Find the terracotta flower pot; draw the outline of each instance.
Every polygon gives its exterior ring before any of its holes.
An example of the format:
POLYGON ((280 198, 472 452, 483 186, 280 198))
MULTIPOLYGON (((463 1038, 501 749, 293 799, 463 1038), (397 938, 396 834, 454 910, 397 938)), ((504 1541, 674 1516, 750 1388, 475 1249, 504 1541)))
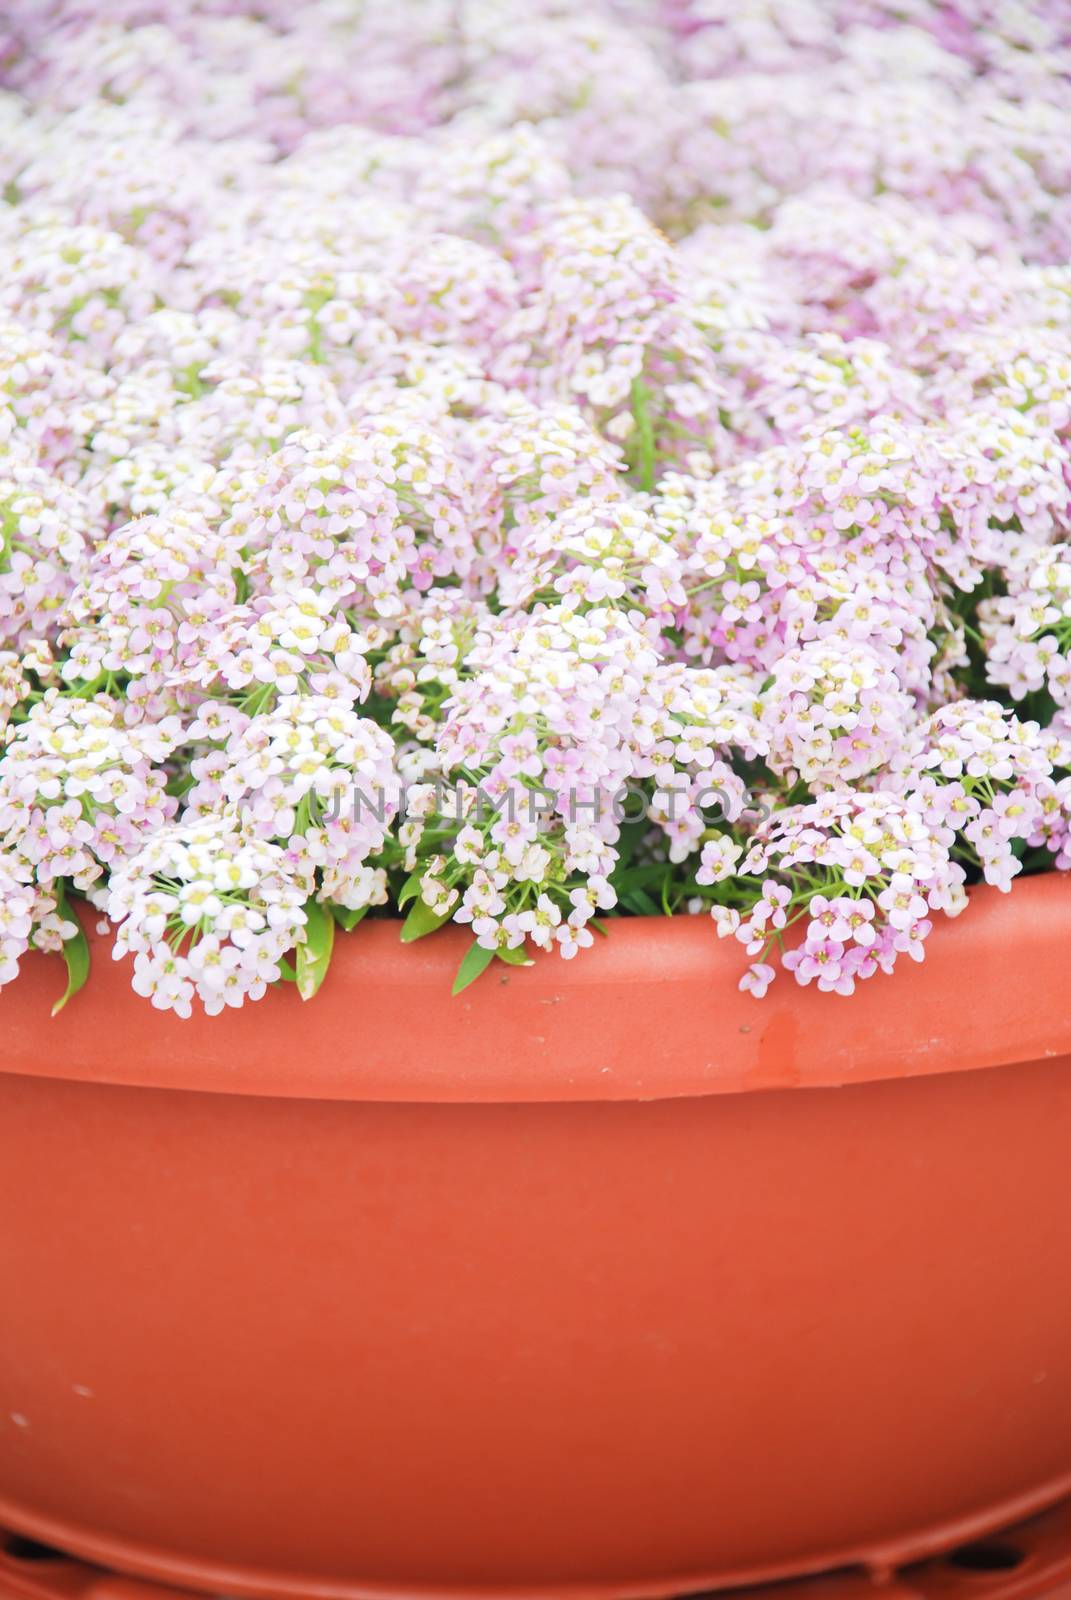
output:
POLYGON ((764 1003, 737 993, 740 953, 715 942, 707 921, 622 922, 579 961, 496 972, 453 1001, 448 986, 464 934, 402 948, 392 925, 367 926, 345 942, 320 997, 305 1007, 291 991, 216 1021, 163 1018, 133 996, 102 945, 90 987, 53 1023, 59 965, 40 957, 4 997, 0 1100, 0 1523, 110 1566, 231 1595, 657 1595, 862 1561, 879 1568, 974 1536, 1071 1491, 1071 885, 1053 877, 978 896, 969 916, 934 933, 925 962, 840 1001, 779 981, 764 1003))

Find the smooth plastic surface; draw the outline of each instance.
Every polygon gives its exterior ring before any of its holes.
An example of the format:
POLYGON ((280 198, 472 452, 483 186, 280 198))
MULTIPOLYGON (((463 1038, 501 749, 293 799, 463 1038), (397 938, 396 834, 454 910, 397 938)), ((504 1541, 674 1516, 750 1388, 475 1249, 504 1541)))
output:
MULTIPOLYGON (((867 1575, 845 1570, 780 1585, 760 1586, 747 1590, 726 1591, 726 1600, 1071 1600, 1071 1503, 1065 1502, 1049 1512, 1001 1531, 998 1535, 906 1568, 880 1581, 880 1588, 867 1575)), ((74 1560, 0 1531, 0 1600, 188 1600, 192 1591, 182 1591, 147 1580, 130 1579, 74 1560)))
POLYGON ((1071 1493, 1071 1026, 1068 990, 1071 885, 1051 879, 980 897, 970 916, 935 933, 926 962, 845 1002, 784 987, 770 1008, 735 993, 739 959, 698 922, 622 924, 583 962, 546 962, 450 1000, 451 939, 401 949, 388 926, 353 938, 316 1003, 277 997, 222 1025, 161 1022, 110 968, 52 1025, 47 1012, 60 972, 43 958, 0 1001, 0 1522, 105 1565, 216 1593, 305 1596, 661 1596, 859 1562, 879 1571, 964 1541, 1071 1493))

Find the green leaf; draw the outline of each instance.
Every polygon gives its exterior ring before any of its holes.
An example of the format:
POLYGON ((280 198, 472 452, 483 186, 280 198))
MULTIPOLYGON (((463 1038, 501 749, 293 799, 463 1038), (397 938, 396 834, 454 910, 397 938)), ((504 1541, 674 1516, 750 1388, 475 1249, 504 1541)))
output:
POLYGON ((613 875, 613 884, 619 893, 628 893, 653 885, 660 885, 667 875, 668 869, 664 862, 628 868, 613 875))
POLYGON ((328 908, 318 901, 310 898, 304 908, 306 918, 305 941, 296 947, 296 980, 299 994, 303 1000, 311 999, 321 986, 329 967, 333 945, 335 922, 328 908))
POLYGON ((619 861, 624 865, 630 862, 636 851, 651 831, 651 824, 645 815, 644 817, 624 824, 621 828, 618 843, 616 847, 619 861))
POLYGON ((296 983, 297 979, 297 975, 294 967, 287 959, 283 958, 278 962, 280 973, 280 982, 296 983))
POLYGON ((414 871, 407 879, 398 896, 397 902, 399 909, 403 908, 408 902, 419 895, 422 875, 421 871, 414 871))
POLYGON ((435 931, 450 919, 451 911, 436 913, 422 900, 418 900, 405 920, 401 932, 401 941, 405 943, 413 942, 435 931))
POLYGON ((483 973, 494 959, 496 952, 473 942, 461 962, 452 989, 452 995, 457 996, 483 973))
POLYGON ((330 911, 336 923, 345 931, 351 931, 365 916, 369 910, 368 906, 355 910, 332 904, 330 907, 330 911))
POLYGON ((500 960, 510 965, 517 966, 530 966, 534 964, 526 952, 526 948, 523 944, 515 948, 499 948, 494 952, 500 960))
POLYGON ((621 895, 621 904, 635 915, 653 916, 661 915, 661 909, 657 902, 644 890, 638 888, 621 895))
MULTIPOLYGON (((55 1017, 64 1007, 70 998, 85 985, 90 971, 90 951, 86 936, 79 925, 77 933, 63 943, 61 952, 67 969, 67 985, 63 994, 52 1007, 51 1015, 55 1017)), ((61 894, 58 906, 61 915, 70 916, 65 899, 61 894)))
POLYGON ((656 462, 656 444, 650 408, 650 391, 641 377, 634 379, 631 390, 631 406, 635 424, 636 444, 636 454, 635 463, 639 489, 653 493, 655 486, 656 462))

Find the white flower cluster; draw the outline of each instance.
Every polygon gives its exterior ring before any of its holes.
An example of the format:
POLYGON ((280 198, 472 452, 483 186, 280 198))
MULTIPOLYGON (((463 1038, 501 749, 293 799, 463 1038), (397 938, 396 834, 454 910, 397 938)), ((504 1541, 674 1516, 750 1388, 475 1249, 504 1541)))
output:
POLYGON ((569 958, 591 943, 600 915, 706 911, 752 958, 742 984, 761 995, 777 967, 837 994, 922 953, 934 914, 960 911, 968 885, 1071 864, 1071 135, 1066 0, 959 6, 939 0, 582 0, 366 0, 8 1, 0 58, 0 984, 30 948, 64 949, 73 986, 86 964, 78 901, 111 919, 139 992, 182 1015, 234 1005, 292 979, 309 996, 323 979, 335 936, 368 914, 403 915, 406 941, 453 920, 473 937, 458 982, 541 949, 569 958))

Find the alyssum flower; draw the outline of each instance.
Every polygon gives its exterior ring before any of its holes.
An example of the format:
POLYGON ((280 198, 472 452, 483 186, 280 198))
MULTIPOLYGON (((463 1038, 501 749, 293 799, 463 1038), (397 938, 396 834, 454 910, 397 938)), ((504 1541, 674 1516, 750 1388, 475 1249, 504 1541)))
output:
POLYGON ((609 916, 702 913, 741 947, 742 987, 761 997, 779 972, 834 995, 922 956, 935 922, 963 910, 968 886, 1071 865, 1071 112, 1058 4, 977 7, 968 27, 937 0, 899 10, 863 0, 790 8, 593 1, 452 9, 159 1, 122 25, 73 0, 26 3, 5 18, 0 205, 0 985, 30 949, 65 952, 71 993, 86 971, 85 907, 109 921, 137 992, 183 1016, 255 1000, 282 981, 316 992, 336 935, 366 916, 401 916, 406 940, 455 921, 472 935, 458 987, 497 961, 581 957, 609 916))

